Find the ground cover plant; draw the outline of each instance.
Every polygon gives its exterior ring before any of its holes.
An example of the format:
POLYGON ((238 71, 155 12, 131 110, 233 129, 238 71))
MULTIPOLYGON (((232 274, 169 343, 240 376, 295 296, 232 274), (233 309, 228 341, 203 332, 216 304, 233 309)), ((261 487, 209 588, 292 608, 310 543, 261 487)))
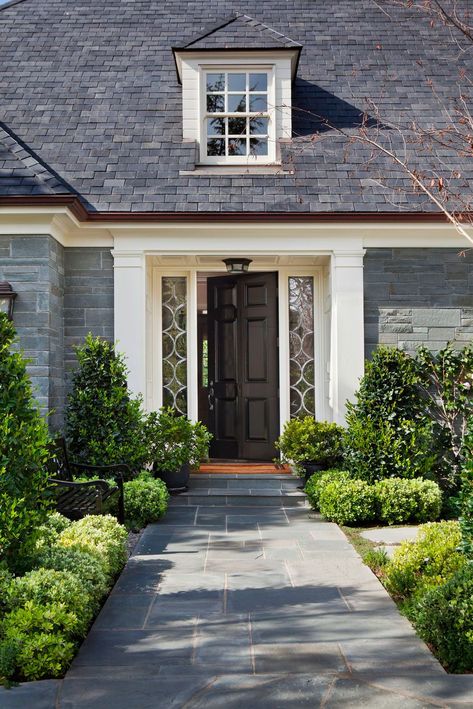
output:
POLYGON ((68 667, 96 612, 126 560, 126 529, 110 516, 89 516, 73 523, 54 514, 42 524, 40 535, 36 539, 35 553, 29 555, 33 567, 21 576, 14 576, 4 566, 0 572, 0 587, 2 616, 0 626, 0 679, 4 682, 60 677, 68 667))

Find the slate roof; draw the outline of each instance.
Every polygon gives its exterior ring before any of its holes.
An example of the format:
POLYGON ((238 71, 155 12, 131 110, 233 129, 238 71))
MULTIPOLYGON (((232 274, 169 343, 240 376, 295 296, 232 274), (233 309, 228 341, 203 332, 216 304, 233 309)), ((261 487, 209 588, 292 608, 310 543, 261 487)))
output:
POLYGON ((262 49, 287 48, 296 49, 301 47, 300 43, 291 39, 253 18, 239 13, 236 13, 190 40, 177 44, 177 48, 185 48, 194 50, 215 49, 243 49, 252 48, 262 49))
MULTIPOLYGON (((384 121, 415 119, 441 127, 446 119, 444 109, 458 93, 459 69, 472 58, 446 39, 449 33, 439 23, 433 27, 418 13, 383 0, 337 0, 237 0, 190 0, 24 0, 0 8, 0 120, 54 177, 59 176, 58 187, 38 175, 39 168, 18 159, 18 184, 11 175, 0 181, 0 194, 23 194, 22 190, 72 190, 91 211, 207 212, 212 211, 354 212, 435 209, 426 199, 412 191, 410 183, 389 160, 372 160, 369 148, 350 143, 314 115, 324 115, 331 124, 352 133, 358 130, 368 96, 374 100, 384 121), (191 175, 196 159, 196 145, 182 142, 181 88, 176 77, 172 49, 205 34, 199 46, 237 41, 256 47, 267 41, 286 46, 286 37, 303 46, 293 92, 294 113, 292 142, 283 145, 283 170, 275 174, 191 175), (318 141, 309 140, 315 129, 320 133, 318 141), (239 19, 224 23, 237 12, 239 19), (434 81, 435 94, 427 81, 434 81), (216 25, 222 29, 207 34, 216 25)), ((442 159, 447 172, 458 165, 445 147, 442 159)), ((8 145, 3 170, 14 167, 8 145)), ((462 174, 472 182, 471 167, 462 167, 462 174)), ((372 117, 370 130, 377 136, 379 126, 372 117)), ((396 143, 396 133, 388 137, 396 143)))
POLYGON ((55 176, 47 166, 43 164, 0 123, 0 194, 7 195, 39 195, 70 194, 70 190, 55 176))

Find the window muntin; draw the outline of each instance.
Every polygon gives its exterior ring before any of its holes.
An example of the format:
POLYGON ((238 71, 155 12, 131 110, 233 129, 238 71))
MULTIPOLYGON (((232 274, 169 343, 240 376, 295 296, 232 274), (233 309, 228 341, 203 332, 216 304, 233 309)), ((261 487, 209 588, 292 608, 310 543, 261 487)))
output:
POLYGON ((221 71, 209 70, 204 73, 205 98, 204 113, 203 159, 210 162, 224 162, 228 161, 245 162, 249 159, 254 161, 267 162, 273 152, 270 145, 274 140, 271 135, 272 129, 269 109, 271 76, 270 71, 256 70, 221 71))

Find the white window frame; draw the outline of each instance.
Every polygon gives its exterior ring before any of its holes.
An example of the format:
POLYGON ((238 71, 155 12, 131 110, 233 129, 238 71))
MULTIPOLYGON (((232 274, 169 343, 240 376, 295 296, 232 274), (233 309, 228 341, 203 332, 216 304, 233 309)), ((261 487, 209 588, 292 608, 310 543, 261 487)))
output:
MULTIPOLYGON (((276 117, 275 113, 276 97, 276 89, 275 68, 274 64, 228 64, 224 65, 208 64, 199 66, 199 118, 200 134, 199 138, 200 148, 200 163, 208 165, 266 165, 276 163, 277 158, 276 141, 276 117), (266 73, 268 77, 267 97, 268 103, 267 110, 263 116, 268 118, 268 155, 207 156, 207 129, 206 122, 208 117, 224 117, 233 116, 241 118, 251 116, 248 112, 234 113, 207 113, 207 102, 206 79, 207 73, 266 73)), ((254 113, 255 117, 262 114, 254 113)))

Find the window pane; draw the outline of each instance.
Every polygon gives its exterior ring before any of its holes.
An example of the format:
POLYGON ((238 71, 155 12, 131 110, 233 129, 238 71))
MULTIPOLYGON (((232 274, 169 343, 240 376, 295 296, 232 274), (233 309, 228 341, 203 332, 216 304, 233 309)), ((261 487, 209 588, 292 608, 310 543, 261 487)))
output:
POLYGON ((236 94, 234 95, 228 95, 228 112, 246 112, 246 96, 243 94, 236 94))
POLYGON ((228 73, 228 91, 237 91, 242 92, 246 91, 246 73, 228 73))
POLYGON ((228 117, 228 131, 229 135, 242 135, 246 134, 246 118, 236 118, 228 117))
POLYGON ((207 133, 209 136, 220 135, 225 135, 225 118, 215 118, 213 119, 207 119, 207 133))
POLYGON ((267 111, 267 99, 266 95, 260 94, 254 94, 249 97, 250 106, 249 108, 250 112, 262 112, 267 111))
POLYGON ((207 76, 207 91, 213 91, 211 92, 220 91, 225 91, 225 73, 208 73, 207 76))
POLYGON ((228 155, 246 155, 246 139, 228 139, 228 155))
POLYGON ((187 315, 186 311, 187 295, 186 277, 162 277, 162 346, 163 378, 163 404, 174 408, 181 414, 187 414, 187 315))
POLYGON ((268 144, 266 139, 252 138, 250 140, 250 154, 255 155, 268 155, 268 144))
POLYGON ((268 78, 266 73, 249 73, 249 91, 267 91, 267 78, 268 78))
POLYGON ((224 112, 225 108, 224 94, 207 94, 207 111, 210 113, 220 112, 224 112))
POLYGON ((251 118, 250 121, 250 134, 255 135, 268 135, 268 118, 251 118))
POLYGON ((207 156, 220 156, 225 155, 225 139, 209 139, 207 142, 207 156))
POLYGON ((289 348, 290 380, 290 407, 291 417, 310 415, 315 416, 315 400, 314 351, 314 289, 312 276, 288 277, 289 291, 289 348))

